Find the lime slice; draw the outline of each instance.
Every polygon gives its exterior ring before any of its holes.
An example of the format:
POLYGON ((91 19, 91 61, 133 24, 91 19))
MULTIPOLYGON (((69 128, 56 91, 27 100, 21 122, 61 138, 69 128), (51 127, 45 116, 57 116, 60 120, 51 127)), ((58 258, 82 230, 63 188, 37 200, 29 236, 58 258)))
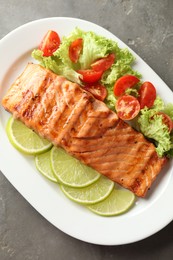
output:
POLYGON ((88 206, 89 209, 95 213, 104 216, 113 216, 121 214, 125 212, 133 205, 135 200, 135 196, 132 192, 125 190, 117 189, 113 189, 113 190, 111 193, 105 200, 93 205, 88 206))
POLYGON ((85 187, 97 181, 100 177, 101 176, 98 172, 84 164, 75 158, 68 154, 61 148, 53 147, 51 151, 51 163, 54 174, 58 181, 63 184, 71 187, 75 187, 79 188, 80 187, 85 187))
POLYGON ((50 151, 44 153, 37 155, 36 155, 35 159, 35 163, 36 167, 40 173, 42 173, 45 177, 54 182, 57 182, 57 180, 54 176, 51 166, 50 157, 50 151))
POLYGON ((76 188, 70 187, 63 185, 61 185, 61 188, 65 195, 70 199, 78 203, 83 204, 93 204, 103 200, 110 194, 114 187, 114 182, 103 176, 101 176, 96 182, 86 187, 82 188, 76 188))
POLYGON ((12 117, 8 120, 8 121, 6 129, 8 137, 13 146, 21 152, 26 153, 24 154, 34 155, 42 153, 48 150, 52 147, 52 144, 47 140, 42 138, 38 135, 31 129, 24 125, 21 121, 17 120, 12 117))

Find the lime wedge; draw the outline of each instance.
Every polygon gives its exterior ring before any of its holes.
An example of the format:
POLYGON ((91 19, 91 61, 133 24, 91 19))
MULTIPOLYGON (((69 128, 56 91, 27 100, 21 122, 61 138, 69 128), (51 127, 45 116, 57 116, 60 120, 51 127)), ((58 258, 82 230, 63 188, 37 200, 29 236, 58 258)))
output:
POLYGON ((51 166, 50 157, 50 151, 43 153, 35 156, 35 163, 37 170, 45 176, 45 177, 54 182, 57 182, 57 180, 54 176, 51 166))
POLYGON ((24 154, 34 155, 42 153, 48 150, 52 147, 52 144, 47 140, 43 138, 42 138, 38 135, 31 129, 24 125, 21 121, 17 120, 12 117, 8 120, 8 121, 6 129, 8 137, 13 146, 21 152, 26 153, 24 154))
POLYGON ((105 216, 113 216, 118 215, 124 213, 133 205, 135 200, 135 196, 132 192, 125 190, 117 189, 113 189, 113 190, 111 193, 105 200, 93 205, 88 206, 89 209, 93 212, 100 215, 105 216))
POLYGON ((82 188, 76 188, 65 186, 66 185, 61 185, 61 188, 65 195, 70 199, 78 203, 83 204, 93 204, 103 200, 110 194, 114 187, 114 182, 103 176, 101 176, 96 182, 86 187, 82 188))
POLYGON ((61 148, 53 147, 51 151, 51 163, 54 174, 58 181, 64 185, 66 185, 72 187, 77 187, 77 188, 81 187, 85 187, 95 182, 99 179, 101 175, 98 172, 84 164, 75 158, 68 154, 61 148))

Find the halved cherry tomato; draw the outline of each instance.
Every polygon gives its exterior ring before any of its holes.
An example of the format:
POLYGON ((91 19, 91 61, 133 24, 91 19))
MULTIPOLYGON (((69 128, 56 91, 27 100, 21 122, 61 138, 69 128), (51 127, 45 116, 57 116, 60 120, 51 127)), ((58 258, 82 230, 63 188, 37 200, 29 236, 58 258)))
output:
POLYGON ((89 70, 78 70, 77 72, 83 76, 82 78, 83 82, 88 83, 94 83, 100 80, 103 73, 103 71, 96 71, 88 69, 89 70))
POLYGON ((116 105, 116 109, 118 117, 122 119, 123 120, 130 120, 136 117, 138 114, 140 110, 140 105, 138 100, 134 97, 130 95, 124 95, 117 100, 116 105))
POLYGON ((144 82, 141 86, 139 90, 139 96, 138 101, 139 99, 140 107, 141 109, 145 107, 145 106, 149 108, 151 108, 153 105, 156 98, 156 90, 154 86, 151 82, 144 82))
POLYGON ((169 130, 169 132, 171 132, 173 128, 173 122, 171 118, 166 114, 162 112, 157 113, 162 116, 162 120, 165 125, 167 125, 167 126, 169 130))
POLYGON ((60 44, 60 38, 59 36, 55 31, 49 30, 44 37, 41 42, 38 48, 39 50, 43 51, 43 56, 46 56, 47 57, 52 55, 58 48, 60 44))
POLYGON ((70 44, 69 49, 69 56, 72 62, 76 63, 78 60, 83 47, 83 39, 81 38, 79 38, 75 40, 70 44))
POLYGON ((102 101, 104 101, 107 95, 107 90, 103 85, 99 84, 95 84, 93 85, 87 85, 83 87, 86 90, 92 94, 93 94, 94 97, 102 101))
POLYGON ((91 64, 91 68, 96 71, 105 71, 111 67, 115 60, 115 55, 116 54, 112 53, 110 54, 106 57, 99 59, 98 60, 91 64))
POLYGON ((116 96, 120 96, 124 93, 127 88, 131 88, 136 85, 139 81, 139 78, 135 77, 137 76, 129 75, 125 75, 121 77, 120 77, 115 83, 113 91, 114 91, 114 95, 116 96))

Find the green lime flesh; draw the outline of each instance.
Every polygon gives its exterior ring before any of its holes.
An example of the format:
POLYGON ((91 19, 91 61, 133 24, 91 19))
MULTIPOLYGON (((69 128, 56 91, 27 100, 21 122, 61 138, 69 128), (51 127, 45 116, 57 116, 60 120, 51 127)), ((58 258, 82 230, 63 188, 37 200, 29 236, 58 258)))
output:
POLYGON ((35 163, 36 167, 40 173, 42 173, 45 177, 54 182, 57 182, 57 180, 54 175, 51 167, 50 155, 50 151, 48 151, 46 152, 35 156, 35 163))
POLYGON ((33 155, 39 154, 49 150, 52 146, 52 144, 47 140, 41 137, 31 129, 29 128, 24 124, 22 122, 11 117, 8 121, 6 129, 7 135, 12 145, 21 152, 26 154, 33 155))
POLYGON ((114 188, 112 192, 110 194, 105 200, 100 202, 93 205, 88 206, 88 209, 97 214, 103 216, 114 216, 119 215, 126 212, 131 208, 135 201, 135 195, 131 192, 127 190, 119 189, 114 188))
POLYGON ((95 170, 88 166, 84 164, 80 161, 67 153, 61 148, 53 147, 51 151, 51 164, 54 174, 58 181, 64 185, 70 186, 71 187, 75 187, 79 188, 88 186, 95 182, 99 179, 101 175, 95 170))
POLYGON ((82 188, 76 188, 70 187, 63 185, 61 185, 61 188, 65 195, 70 199, 78 203, 87 205, 96 203, 105 199, 111 192, 114 187, 114 182, 103 176, 101 176, 96 182, 86 187, 82 188))

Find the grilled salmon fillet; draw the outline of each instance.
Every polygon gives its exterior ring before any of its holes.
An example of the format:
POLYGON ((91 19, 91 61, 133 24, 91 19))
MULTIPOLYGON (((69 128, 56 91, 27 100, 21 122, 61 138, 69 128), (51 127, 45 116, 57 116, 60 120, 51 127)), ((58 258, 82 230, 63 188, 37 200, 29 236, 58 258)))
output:
POLYGON ((39 65, 35 64, 29 63, 22 74, 16 80, 12 85, 3 99, 2 104, 6 110, 13 114, 14 117, 22 121, 26 125, 31 128, 41 136, 51 141, 54 145, 62 147, 69 153, 83 162, 122 186, 130 190, 140 197, 144 197, 153 182, 159 173, 167 158, 158 158, 153 144, 146 140, 142 134, 136 131, 126 123, 118 118, 117 114, 111 110, 102 102, 96 99, 88 92, 84 90, 77 84, 73 83, 62 77, 55 74, 39 65))

